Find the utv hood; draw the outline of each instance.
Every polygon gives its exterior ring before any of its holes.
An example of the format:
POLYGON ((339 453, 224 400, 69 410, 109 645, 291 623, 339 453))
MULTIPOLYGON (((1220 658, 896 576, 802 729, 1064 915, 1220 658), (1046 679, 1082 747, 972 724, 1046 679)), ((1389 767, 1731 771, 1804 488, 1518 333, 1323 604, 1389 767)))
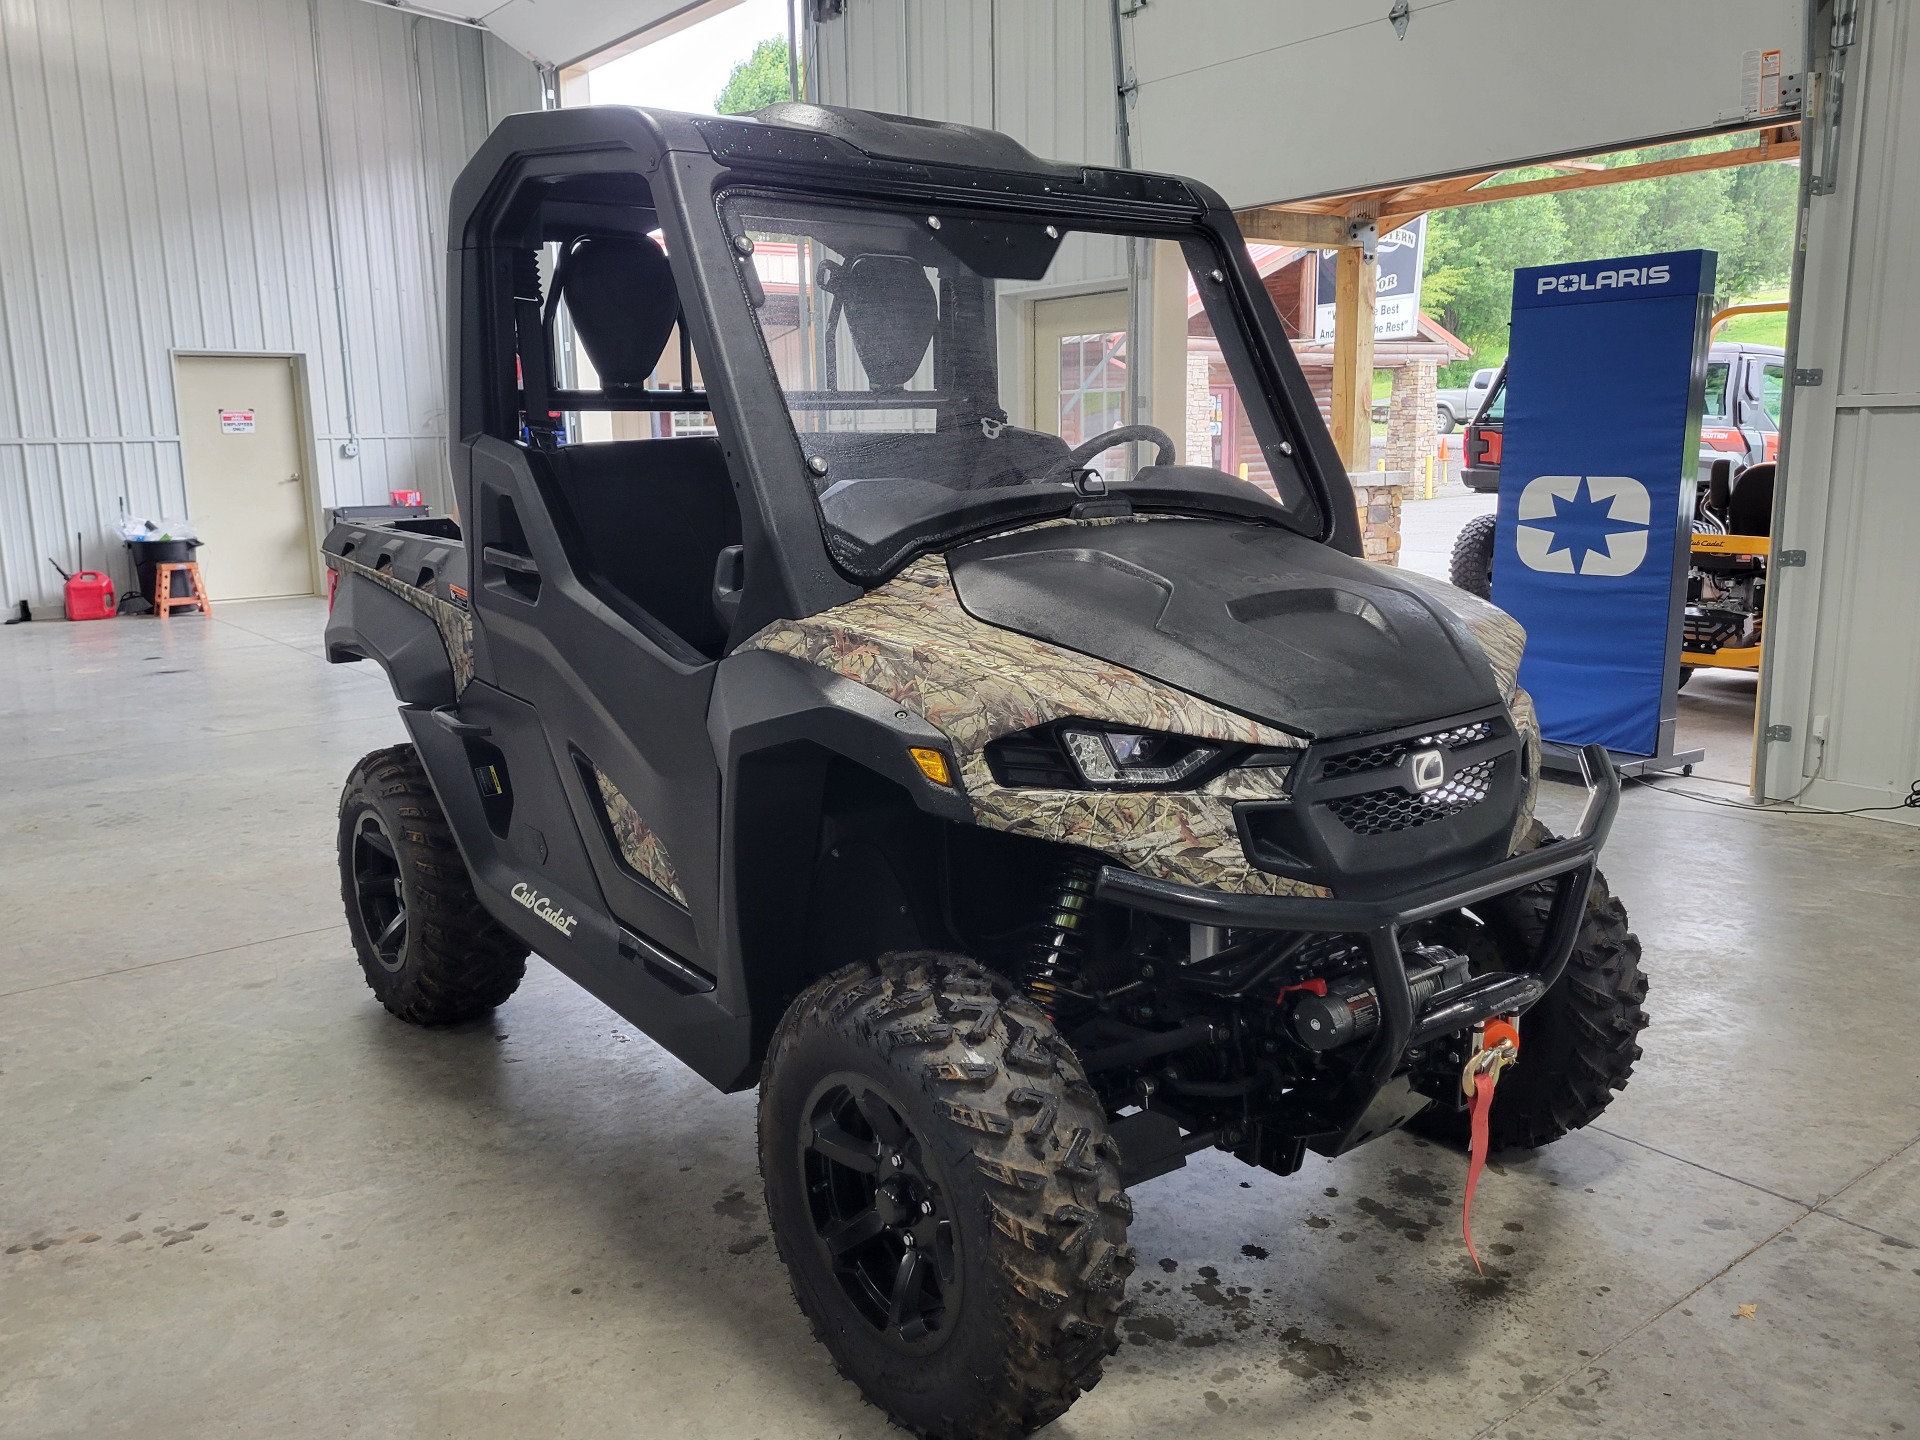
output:
POLYGON ((1160 519, 1041 527, 967 545, 946 557, 960 602, 974 618, 1137 671, 1307 739, 1369 733, 1457 715, 1503 702, 1501 681, 1472 632, 1432 588, 1279 528, 1210 520, 1160 519))

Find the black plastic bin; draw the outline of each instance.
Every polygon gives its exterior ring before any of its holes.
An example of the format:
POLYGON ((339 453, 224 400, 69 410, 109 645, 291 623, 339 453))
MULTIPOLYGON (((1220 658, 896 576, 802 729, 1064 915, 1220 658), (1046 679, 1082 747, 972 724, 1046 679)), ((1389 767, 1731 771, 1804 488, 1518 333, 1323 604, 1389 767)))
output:
MULTIPOLYGON (((155 565, 186 563, 194 559, 193 553, 203 542, 196 540, 168 540, 127 542, 140 593, 151 606, 155 600, 155 565)), ((171 578, 172 598, 186 598, 192 596, 189 576, 176 572, 171 578)))

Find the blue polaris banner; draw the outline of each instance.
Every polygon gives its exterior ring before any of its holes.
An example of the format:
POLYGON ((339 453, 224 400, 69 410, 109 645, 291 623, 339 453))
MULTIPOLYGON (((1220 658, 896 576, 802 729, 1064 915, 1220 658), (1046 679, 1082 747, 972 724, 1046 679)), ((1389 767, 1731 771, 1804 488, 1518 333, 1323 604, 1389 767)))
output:
POLYGON ((1715 254, 1698 250, 1519 270, 1515 275, 1492 598, 1525 626, 1528 641, 1519 681, 1534 696, 1545 740, 1576 745, 1598 742, 1617 752, 1650 756, 1670 751, 1686 552, 1678 538, 1689 531, 1700 399, 1696 362, 1715 276, 1715 254))

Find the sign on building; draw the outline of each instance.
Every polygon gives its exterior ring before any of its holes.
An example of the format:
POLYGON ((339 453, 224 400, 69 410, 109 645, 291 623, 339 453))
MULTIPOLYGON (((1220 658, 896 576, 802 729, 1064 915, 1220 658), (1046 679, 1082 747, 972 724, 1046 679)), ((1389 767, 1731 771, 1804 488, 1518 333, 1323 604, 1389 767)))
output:
MULTIPOLYGON (((1427 216, 1421 215, 1378 239, 1375 309, 1375 340, 1386 340, 1417 337, 1427 216)), ((1336 251, 1322 251, 1320 257, 1316 294, 1316 341, 1327 342, 1334 338, 1334 280, 1336 251)))

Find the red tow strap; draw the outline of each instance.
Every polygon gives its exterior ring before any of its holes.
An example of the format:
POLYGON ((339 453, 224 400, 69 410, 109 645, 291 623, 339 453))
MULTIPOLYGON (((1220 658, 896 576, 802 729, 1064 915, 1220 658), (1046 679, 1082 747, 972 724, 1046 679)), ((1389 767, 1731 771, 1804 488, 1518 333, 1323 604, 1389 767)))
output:
POLYGON ((1471 1212, 1474 1195, 1487 1155, 1489 1144, 1489 1113, 1496 1084, 1493 1074, 1473 1076, 1475 1091, 1470 1103, 1470 1161, 1465 1190, 1462 1219, 1463 1238, 1478 1273, 1484 1274, 1474 1243, 1471 1228, 1471 1212))
POLYGON ((1463 1070, 1463 1088, 1468 1094, 1470 1105, 1469 1169, 1466 1182, 1462 1218, 1463 1239, 1478 1274, 1485 1275, 1474 1244, 1471 1228, 1472 1201, 1489 1151, 1489 1115, 1500 1071, 1517 1057, 1519 1041, 1517 1029, 1511 1022, 1497 1019, 1488 1022, 1481 1038, 1481 1045, 1463 1070))

